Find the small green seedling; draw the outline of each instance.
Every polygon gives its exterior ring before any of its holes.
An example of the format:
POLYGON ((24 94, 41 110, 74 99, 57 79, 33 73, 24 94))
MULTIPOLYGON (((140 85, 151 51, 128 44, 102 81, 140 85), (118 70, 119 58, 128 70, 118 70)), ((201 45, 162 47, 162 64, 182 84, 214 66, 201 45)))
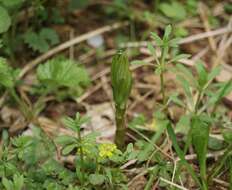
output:
POLYGON ((129 62, 127 57, 125 53, 120 50, 113 58, 112 64, 111 67, 111 77, 113 93, 113 97, 115 105, 116 113, 116 117, 115 115, 116 121, 116 127, 117 125, 116 132, 115 141, 117 146, 121 149, 124 147, 125 143, 125 128, 126 130, 125 121, 125 117, 127 105, 127 101, 128 101, 132 86, 132 74, 129 68, 129 62))

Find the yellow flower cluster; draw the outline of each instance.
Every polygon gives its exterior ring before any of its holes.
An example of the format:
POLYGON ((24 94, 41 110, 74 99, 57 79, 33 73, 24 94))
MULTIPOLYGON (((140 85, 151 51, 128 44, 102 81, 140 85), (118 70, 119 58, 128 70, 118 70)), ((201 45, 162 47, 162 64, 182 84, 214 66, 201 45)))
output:
POLYGON ((117 148, 115 144, 111 143, 103 143, 99 145, 99 156, 102 158, 109 158, 113 156, 113 154, 117 148))

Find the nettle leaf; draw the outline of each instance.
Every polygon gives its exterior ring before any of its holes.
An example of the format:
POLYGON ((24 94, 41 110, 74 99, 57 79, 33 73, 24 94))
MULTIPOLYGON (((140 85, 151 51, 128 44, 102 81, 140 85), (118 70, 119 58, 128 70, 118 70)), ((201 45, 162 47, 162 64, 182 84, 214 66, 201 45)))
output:
POLYGON ((1 85, 7 88, 12 88, 14 85, 14 78, 12 74, 12 70, 7 63, 5 59, 0 57, 0 85, 1 85))
POLYGON ((78 65, 73 61, 66 59, 56 58, 46 62, 45 64, 39 65, 38 69, 37 70, 37 77, 39 81, 43 84, 51 91, 57 89, 61 87, 68 87, 74 89, 78 88, 79 87, 83 87, 87 86, 90 82, 90 80, 86 70, 78 65))
POLYGON ((168 17, 176 20, 180 20, 185 19, 186 15, 186 11, 183 5, 180 3, 173 1, 170 3, 161 3, 159 7, 163 14, 168 17))
POLYGON ((11 25, 11 20, 10 16, 8 12, 4 7, 0 6, 0 34, 6 32, 9 28, 11 25))
POLYGON ((59 43, 59 37, 56 32, 55 30, 48 28, 44 28, 38 33, 32 31, 28 31, 25 35, 24 33, 24 42, 30 46, 34 51, 38 51, 42 53, 43 53, 49 50, 50 47, 59 43))

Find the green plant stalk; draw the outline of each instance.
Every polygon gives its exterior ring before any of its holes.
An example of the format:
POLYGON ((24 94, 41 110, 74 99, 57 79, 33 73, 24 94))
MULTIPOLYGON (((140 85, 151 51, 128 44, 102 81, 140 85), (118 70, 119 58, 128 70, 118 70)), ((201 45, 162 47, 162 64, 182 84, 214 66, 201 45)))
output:
POLYGON ((126 129, 125 120, 125 116, 126 108, 122 108, 118 106, 116 106, 116 117, 115 115, 116 123, 116 127, 117 125, 116 129, 115 142, 117 146, 119 149, 123 149, 125 144, 125 135, 126 129))
POLYGON ((191 165, 186 161, 185 156, 178 144, 177 141, 175 133, 170 123, 168 126, 167 124, 167 130, 171 140, 172 140, 173 146, 176 151, 177 154, 180 159, 182 164, 185 165, 186 168, 196 183, 202 188, 202 185, 193 169, 191 165))
POLYGON ((161 91, 163 102, 163 106, 165 106, 166 102, 166 97, 165 90, 164 79, 165 63, 166 56, 168 52, 169 49, 167 45, 164 45, 162 48, 161 58, 160 62, 161 66, 160 64, 161 68, 160 79, 161 91))
POLYGON ((31 120, 32 118, 32 114, 29 108, 25 103, 26 102, 23 102, 17 94, 14 88, 10 88, 12 89, 9 89, 9 91, 11 95, 20 107, 20 109, 22 113, 27 120, 31 120))
POLYGON ((230 161, 229 175, 229 183, 230 181, 229 185, 230 183, 229 190, 232 190, 232 161, 230 158, 229 163, 230 161))
POLYGON ((81 167, 80 165, 81 171, 81 176, 82 180, 81 178, 81 184, 83 184, 84 180, 84 173, 83 169, 84 161, 84 157, 82 143, 82 139, 80 130, 78 128, 77 132, 78 140, 79 138, 80 147, 78 147, 80 151, 80 155, 81 167))

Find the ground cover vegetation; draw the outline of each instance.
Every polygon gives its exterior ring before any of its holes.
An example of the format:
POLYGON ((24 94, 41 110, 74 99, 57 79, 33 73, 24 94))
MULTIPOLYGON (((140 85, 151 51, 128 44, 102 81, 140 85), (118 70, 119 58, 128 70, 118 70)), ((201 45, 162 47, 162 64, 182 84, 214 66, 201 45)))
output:
POLYGON ((232 58, 231 50, 232 38, 232 4, 230 0, 215 1, 185 0, 148 0, 144 1, 136 0, 101 0, 97 1, 85 0, 67 0, 63 1, 53 0, 0 0, 0 180, 0 189, 7 190, 123 190, 166 190, 196 190, 217 190, 232 189, 232 58))

